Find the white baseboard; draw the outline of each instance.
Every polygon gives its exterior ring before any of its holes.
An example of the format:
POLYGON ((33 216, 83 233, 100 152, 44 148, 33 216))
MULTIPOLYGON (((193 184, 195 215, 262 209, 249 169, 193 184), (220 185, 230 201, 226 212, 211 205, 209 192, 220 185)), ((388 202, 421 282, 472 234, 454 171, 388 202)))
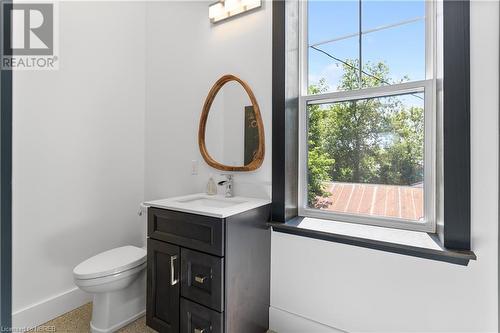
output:
POLYGON ((45 323, 50 320, 55 318, 76 308, 91 301, 93 297, 76 287, 74 288, 36 303, 15 311, 12 315, 12 327, 19 331, 24 331, 45 323))
POLYGON ((278 333, 302 333, 306 332, 313 333, 345 333, 344 331, 328 326, 287 311, 277 308, 271 306, 269 309, 269 329, 278 333))

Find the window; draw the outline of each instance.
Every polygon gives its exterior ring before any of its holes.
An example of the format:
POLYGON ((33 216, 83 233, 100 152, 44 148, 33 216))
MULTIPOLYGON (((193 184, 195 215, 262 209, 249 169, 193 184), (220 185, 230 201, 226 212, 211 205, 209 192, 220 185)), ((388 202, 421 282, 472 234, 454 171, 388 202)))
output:
POLYGON ((354 0, 350 1, 305 1, 301 3, 300 24, 301 69, 300 73, 299 170, 299 215, 342 221, 435 232, 435 159, 436 143, 435 70, 434 3, 430 1, 382 1, 354 0))

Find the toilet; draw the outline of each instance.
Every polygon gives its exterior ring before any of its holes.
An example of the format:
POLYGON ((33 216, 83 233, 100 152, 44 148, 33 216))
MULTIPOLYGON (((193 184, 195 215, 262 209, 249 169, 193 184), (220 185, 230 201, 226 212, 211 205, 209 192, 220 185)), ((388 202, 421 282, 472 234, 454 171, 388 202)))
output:
POLYGON ((123 246, 100 253, 84 261, 75 267, 73 271, 74 281, 79 288, 93 295, 93 304, 92 317, 90 325, 91 332, 102 333, 113 332, 133 321, 145 314, 146 300, 146 282, 145 278, 146 262, 146 249, 133 246, 123 246))

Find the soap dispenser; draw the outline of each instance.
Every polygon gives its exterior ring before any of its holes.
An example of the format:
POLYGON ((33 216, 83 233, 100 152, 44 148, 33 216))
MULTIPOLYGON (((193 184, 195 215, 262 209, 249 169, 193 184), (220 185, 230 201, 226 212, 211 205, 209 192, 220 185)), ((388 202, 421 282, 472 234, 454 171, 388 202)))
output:
POLYGON ((207 184, 206 193, 209 195, 216 195, 217 193, 217 187, 212 175, 211 175, 209 179, 207 184))

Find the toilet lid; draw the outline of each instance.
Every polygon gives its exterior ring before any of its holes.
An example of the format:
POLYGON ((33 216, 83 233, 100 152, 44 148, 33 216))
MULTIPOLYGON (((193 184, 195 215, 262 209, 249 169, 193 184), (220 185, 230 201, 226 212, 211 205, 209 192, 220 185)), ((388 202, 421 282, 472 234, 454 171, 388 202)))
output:
POLYGON ((142 264, 146 261, 146 257, 147 253, 145 249, 140 248, 133 246, 125 246, 109 250, 96 255, 84 261, 75 267, 73 271, 74 278, 79 279, 89 279, 112 275, 131 269, 142 264))

